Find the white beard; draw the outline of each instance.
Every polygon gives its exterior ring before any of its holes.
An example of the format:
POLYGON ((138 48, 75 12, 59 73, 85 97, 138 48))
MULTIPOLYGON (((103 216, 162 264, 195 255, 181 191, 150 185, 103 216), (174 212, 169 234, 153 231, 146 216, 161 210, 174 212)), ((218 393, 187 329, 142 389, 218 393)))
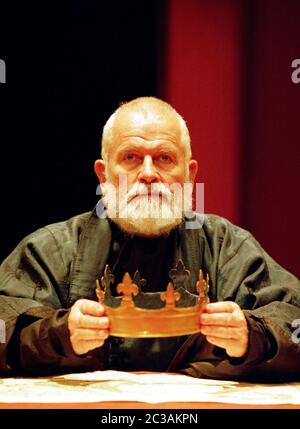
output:
POLYGON ((128 192, 126 187, 122 189, 122 183, 117 190, 111 183, 107 181, 100 186, 103 193, 102 201, 106 209, 106 215, 116 223, 122 230, 131 235, 154 237, 167 234, 182 222, 184 215, 184 211, 191 207, 191 203, 187 201, 186 195, 183 202, 183 196, 182 187, 169 187, 162 183, 154 183, 151 186, 139 183, 134 184, 128 192), (183 207, 185 202, 187 206, 183 207), (178 193, 175 189, 179 189, 178 193))

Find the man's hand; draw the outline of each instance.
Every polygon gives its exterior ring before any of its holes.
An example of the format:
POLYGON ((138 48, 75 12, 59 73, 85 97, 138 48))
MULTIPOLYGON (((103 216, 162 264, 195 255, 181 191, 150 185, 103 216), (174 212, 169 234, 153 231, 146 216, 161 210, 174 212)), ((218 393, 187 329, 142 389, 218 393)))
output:
POLYGON ((102 346, 109 335, 109 321, 104 312, 104 307, 99 303, 95 301, 84 299, 80 299, 72 306, 68 320, 68 326, 70 334, 70 339, 74 352, 79 355, 84 354, 91 350, 102 346))
POLYGON ((207 304, 205 310, 200 317, 201 333, 205 335, 208 342, 214 345, 225 349, 227 354, 232 357, 242 357, 247 351, 249 339, 249 330, 245 316, 239 305, 234 302, 227 301, 225 302, 220 302, 207 304))

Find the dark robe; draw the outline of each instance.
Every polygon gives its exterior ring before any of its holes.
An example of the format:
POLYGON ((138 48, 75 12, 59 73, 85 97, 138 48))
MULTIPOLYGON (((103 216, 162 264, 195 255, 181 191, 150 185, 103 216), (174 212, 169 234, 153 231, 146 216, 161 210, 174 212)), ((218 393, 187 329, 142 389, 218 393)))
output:
POLYGON ((0 271, 0 318, 6 322, 6 342, 0 345, 0 374, 44 375, 68 372, 108 369, 131 370, 150 370, 180 372, 197 377, 255 380, 284 380, 300 378, 300 346, 292 335, 296 328, 292 326, 294 320, 300 319, 300 284, 296 278, 277 264, 261 247, 250 233, 232 224, 223 218, 211 215, 196 218, 199 226, 188 230, 186 220, 166 238, 151 239, 131 238, 123 234, 106 219, 99 219, 94 212, 80 215, 69 220, 42 228, 25 238, 2 264, 0 271), (250 339, 247 354, 241 359, 229 357, 224 350, 208 343, 202 334, 158 339, 126 339, 110 337, 102 347, 80 356, 74 354, 70 342, 67 321, 70 307, 80 298, 95 299, 95 280, 102 276, 105 265, 108 261, 118 281, 126 270, 132 274, 138 268, 147 281, 146 291, 164 290, 167 284, 169 268, 173 267, 180 257, 191 274, 184 286, 189 293, 195 294, 198 275, 200 268, 211 277, 209 294, 211 302, 231 300, 237 302, 244 311, 248 323, 250 339))

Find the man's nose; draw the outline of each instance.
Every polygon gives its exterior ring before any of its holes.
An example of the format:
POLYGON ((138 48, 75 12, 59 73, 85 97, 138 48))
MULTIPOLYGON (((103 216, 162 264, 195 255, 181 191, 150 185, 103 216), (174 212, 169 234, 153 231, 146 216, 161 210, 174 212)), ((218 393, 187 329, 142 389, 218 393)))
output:
POLYGON ((145 156, 138 175, 138 180, 141 182, 148 183, 157 182, 159 179, 159 175, 156 169, 151 156, 147 155, 148 156, 145 156))

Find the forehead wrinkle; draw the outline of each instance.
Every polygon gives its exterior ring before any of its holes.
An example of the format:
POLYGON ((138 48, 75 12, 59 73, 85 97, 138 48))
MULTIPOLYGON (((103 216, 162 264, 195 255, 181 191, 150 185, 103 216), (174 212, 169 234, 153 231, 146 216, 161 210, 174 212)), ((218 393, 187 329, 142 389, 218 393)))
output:
POLYGON ((176 152, 178 151, 179 147, 172 142, 168 141, 161 141, 153 142, 152 140, 148 140, 146 143, 143 139, 134 139, 136 140, 131 140, 125 141, 119 145, 117 149, 117 153, 124 152, 132 150, 137 150, 148 151, 152 152, 159 151, 176 152))
POLYGON ((130 123, 125 125, 116 127, 115 132, 115 140, 119 141, 128 138, 141 138, 145 140, 169 140, 175 142, 180 141, 180 130, 177 129, 169 124, 164 124, 160 122, 150 123, 147 122, 139 126, 131 125, 130 123))
POLYGON ((140 133, 129 133, 124 135, 120 136, 119 141, 119 145, 126 144, 126 143, 139 145, 140 144, 149 144, 147 145, 154 144, 166 144, 175 145, 177 146, 180 142, 176 137, 175 135, 170 135, 167 133, 162 133, 151 136, 147 133, 147 135, 143 135, 140 133))

